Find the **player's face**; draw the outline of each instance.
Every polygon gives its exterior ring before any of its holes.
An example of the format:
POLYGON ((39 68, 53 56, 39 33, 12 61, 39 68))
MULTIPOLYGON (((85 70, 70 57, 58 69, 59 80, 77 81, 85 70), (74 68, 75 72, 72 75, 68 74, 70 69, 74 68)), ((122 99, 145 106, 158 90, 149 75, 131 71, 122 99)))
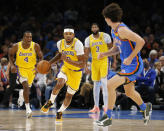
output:
POLYGON ((30 33, 25 33, 23 37, 23 41, 28 43, 32 41, 32 34, 30 33))
POLYGON ((70 32, 65 32, 64 35, 64 39, 65 39, 67 43, 71 43, 72 42, 74 37, 74 33, 70 32))
POLYGON ((99 31, 99 27, 96 25, 92 25, 91 30, 94 35, 97 35, 99 31))

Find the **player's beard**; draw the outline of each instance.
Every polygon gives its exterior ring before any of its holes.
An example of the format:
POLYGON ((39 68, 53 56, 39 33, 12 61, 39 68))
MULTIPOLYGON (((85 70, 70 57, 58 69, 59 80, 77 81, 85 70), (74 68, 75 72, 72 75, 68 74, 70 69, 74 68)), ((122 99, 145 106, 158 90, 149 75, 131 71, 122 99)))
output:
POLYGON ((72 42, 74 40, 72 39, 70 40, 66 40, 66 44, 67 42, 68 44, 72 42))
POLYGON ((93 36, 94 35, 97 35, 99 32, 99 30, 98 30, 94 32, 92 31, 93 36))

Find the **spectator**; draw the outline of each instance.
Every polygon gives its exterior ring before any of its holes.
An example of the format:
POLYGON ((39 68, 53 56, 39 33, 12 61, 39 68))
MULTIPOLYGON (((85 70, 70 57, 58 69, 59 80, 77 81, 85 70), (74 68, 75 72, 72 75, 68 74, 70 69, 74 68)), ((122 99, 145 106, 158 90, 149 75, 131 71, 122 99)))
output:
POLYGON ((137 84, 136 89, 141 95, 142 98, 143 96, 143 100, 144 98, 147 103, 148 101, 152 103, 154 103, 155 97, 155 91, 154 86, 156 77, 156 73, 154 69, 150 67, 149 63, 147 59, 145 59, 144 62, 144 68, 141 74, 140 73, 140 77, 139 75, 136 80, 137 80, 137 84))
POLYGON ((9 82, 8 78, 9 78, 7 71, 7 66, 8 62, 7 58, 1 58, 1 62, 0 60, 1 64, 0 69, 0 98, 2 101, 4 94, 4 93, 7 87, 8 89, 9 87, 9 82))
POLYGON ((161 66, 161 70, 164 74, 164 56, 161 56, 159 59, 161 66))
POLYGON ((158 54, 156 50, 151 50, 149 54, 148 63, 149 61, 149 66, 152 68, 154 68, 154 63, 157 62, 158 62, 157 56, 158 54))
POLYGON ((79 95, 78 94, 78 98, 77 102, 79 106, 80 107, 87 108, 91 108, 89 107, 93 106, 93 94, 92 96, 93 88, 93 82, 91 78, 91 62, 88 61, 87 64, 88 70, 85 70, 83 73, 82 82, 79 95))
POLYGON ((155 65, 156 75, 157 73, 155 86, 156 92, 156 102, 159 103, 162 101, 164 102, 164 72, 161 71, 161 63, 160 62, 156 62, 155 65))

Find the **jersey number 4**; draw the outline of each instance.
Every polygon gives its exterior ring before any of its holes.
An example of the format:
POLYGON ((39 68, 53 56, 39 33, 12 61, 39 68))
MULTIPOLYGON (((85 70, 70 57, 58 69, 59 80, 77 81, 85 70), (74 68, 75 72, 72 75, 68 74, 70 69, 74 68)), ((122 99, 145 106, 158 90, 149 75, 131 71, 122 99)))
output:
POLYGON ((24 61, 28 62, 28 58, 27 56, 24 60, 24 61))

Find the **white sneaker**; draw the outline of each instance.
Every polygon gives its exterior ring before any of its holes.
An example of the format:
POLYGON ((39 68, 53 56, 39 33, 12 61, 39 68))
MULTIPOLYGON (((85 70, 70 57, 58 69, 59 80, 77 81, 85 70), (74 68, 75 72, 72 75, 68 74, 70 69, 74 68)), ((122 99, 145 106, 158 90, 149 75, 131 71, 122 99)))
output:
POLYGON ((23 105, 24 101, 23 93, 23 89, 22 89, 20 90, 19 91, 19 97, 17 103, 18 103, 18 107, 21 107, 23 105))
POLYGON ((30 109, 31 110, 26 110, 26 116, 27 118, 31 118, 32 116, 32 110, 30 109))

